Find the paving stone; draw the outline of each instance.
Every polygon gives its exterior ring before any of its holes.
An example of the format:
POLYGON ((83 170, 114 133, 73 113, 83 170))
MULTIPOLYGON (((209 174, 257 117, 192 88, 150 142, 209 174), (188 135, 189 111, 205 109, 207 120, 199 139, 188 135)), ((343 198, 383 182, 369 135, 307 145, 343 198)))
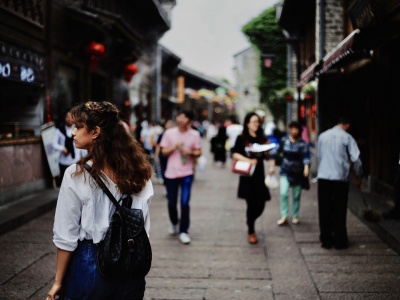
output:
POLYGON ((381 274, 371 273, 354 273, 350 274, 342 273, 314 273, 314 279, 319 291, 322 293, 331 292, 351 293, 358 292, 367 293, 365 292, 376 293, 383 291, 393 293, 400 293, 400 273, 385 273, 381 274))

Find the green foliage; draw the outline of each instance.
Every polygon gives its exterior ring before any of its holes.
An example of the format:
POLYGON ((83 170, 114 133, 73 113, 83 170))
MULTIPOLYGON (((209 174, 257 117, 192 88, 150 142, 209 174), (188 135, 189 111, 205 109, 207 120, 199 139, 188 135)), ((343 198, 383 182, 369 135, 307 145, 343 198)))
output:
POLYGON ((303 84, 302 91, 305 95, 315 96, 316 90, 315 86, 313 84, 309 83, 308 83, 304 85, 303 84))
POLYGON ((285 88, 279 91, 276 92, 281 95, 283 97, 290 95, 290 96, 294 97, 294 93, 293 89, 289 87, 285 87, 285 88))
POLYGON ((242 27, 242 31, 253 45, 259 50, 261 57, 261 53, 272 53, 276 55, 270 68, 265 67, 262 60, 260 58, 260 75, 258 87, 261 95, 261 102, 267 104, 275 118, 285 120, 286 114, 286 102, 277 97, 275 92, 286 87, 286 43, 277 41, 284 38, 280 28, 277 23, 276 16, 276 11, 275 6, 267 9, 258 16, 242 27))

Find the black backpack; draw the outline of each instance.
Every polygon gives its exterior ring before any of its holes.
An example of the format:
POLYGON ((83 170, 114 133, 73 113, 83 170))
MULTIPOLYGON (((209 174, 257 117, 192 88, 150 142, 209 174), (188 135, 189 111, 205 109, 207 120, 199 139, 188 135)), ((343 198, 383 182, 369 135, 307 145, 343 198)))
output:
POLYGON ((86 162, 84 167, 106 194, 117 208, 113 214, 107 231, 104 240, 99 243, 96 260, 97 268, 102 276, 110 280, 119 280, 124 278, 143 277, 147 275, 151 267, 152 257, 152 251, 149 239, 144 227, 144 219, 142 209, 131 209, 132 199, 129 195, 124 194, 118 202, 111 193, 97 174, 91 174, 91 168, 86 162))

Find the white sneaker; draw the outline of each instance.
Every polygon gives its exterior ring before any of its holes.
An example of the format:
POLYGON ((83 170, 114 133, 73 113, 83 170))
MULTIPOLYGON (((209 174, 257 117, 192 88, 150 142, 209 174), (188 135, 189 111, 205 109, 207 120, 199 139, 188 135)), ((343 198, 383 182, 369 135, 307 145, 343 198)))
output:
POLYGON ((170 235, 174 235, 178 234, 178 224, 175 225, 171 224, 170 225, 170 226, 168 230, 168 232, 170 235))
POLYGON ((188 234, 183 232, 181 234, 180 232, 179 238, 182 244, 188 244, 192 241, 191 240, 188 234))

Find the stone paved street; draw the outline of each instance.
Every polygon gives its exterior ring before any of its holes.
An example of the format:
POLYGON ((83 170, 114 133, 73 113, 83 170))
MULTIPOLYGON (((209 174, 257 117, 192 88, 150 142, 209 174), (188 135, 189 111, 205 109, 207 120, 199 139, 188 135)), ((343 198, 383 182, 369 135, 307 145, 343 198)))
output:
MULTIPOLYGON (((293 299, 400 299, 400 257, 361 222, 349 212, 348 225, 350 248, 346 250, 321 250, 318 238, 318 224, 316 194, 316 184, 312 184, 312 189, 303 193, 300 216, 302 224, 279 227, 275 224, 279 216, 278 190, 272 190, 272 200, 267 203, 264 214, 258 221, 256 227, 260 241, 254 246, 247 243, 245 220, 245 202, 236 198, 238 177, 230 172, 228 167, 224 169, 212 166, 209 157, 206 171, 198 170, 192 192, 191 209, 191 226, 190 235, 193 242, 189 245, 181 245, 177 237, 170 237, 167 232, 169 224, 163 186, 158 183, 154 184, 156 194, 151 205, 151 238, 153 249, 153 266, 147 278, 146 299, 168 300, 173 299, 201 300, 206 299, 286 300, 293 299)), ((17 229, 0 236, 0 299, 44 299, 54 276, 55 264, 55 248, 52 242, 52 226, 54 209, 17 229)), ((204 147, 204 152, 208 152, 208 147, 204 147)))

